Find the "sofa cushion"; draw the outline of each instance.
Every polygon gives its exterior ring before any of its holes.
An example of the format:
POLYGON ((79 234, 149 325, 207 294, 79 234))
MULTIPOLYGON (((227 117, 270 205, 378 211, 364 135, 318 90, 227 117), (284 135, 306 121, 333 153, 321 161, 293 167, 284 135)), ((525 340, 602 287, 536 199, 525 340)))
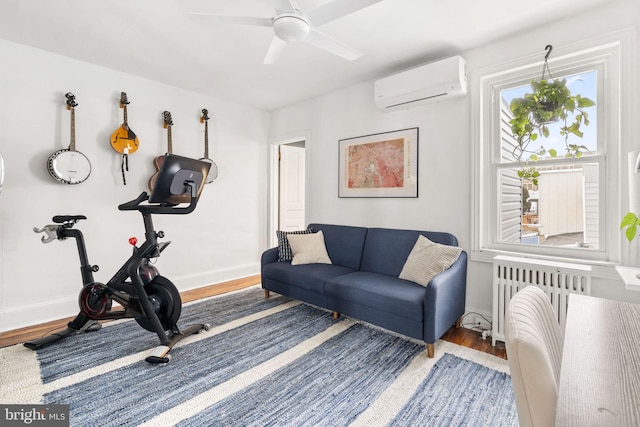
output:
POLYGON ((294 255, 290 265, 297 265, 317 263, 326 264, 331 264, 332 262, 327 253, 323 233, 321 230, 316 233, 308 234, 288 235, 288 240, 294 255))
POLYGON ((448 233, 390 229, 378 228, 370 228, 367 233, 360 270, 363 271, 386 274, 397 278, 400 274, 416 242, 419 235, 423 235, 433 242, 455 246, 457 245, 457 239, 452 235, 448 233))
POLYGON ((353 272, 354 270, 343 266, 328 264, 309 264, 292 266, 289 262, 276 262, 265 265, 262 270, 263 278, 274 280, 295 287, 300 287, 315 292, 324 293, 324 282, 335 277, 353 272))
POLYGON ((313 223, 308 226, 314 231, 322 230, 324 235, 325 243, 328 254, 333 264, 347 267, 354 270, 359 270, 367 232, 367 228, 361 227, 324 224, 317 224, 313 223))
POLYGON ((462 250, 458 247, 439 244, 431 241, 420 234, 399 276, 400 278, 418 283, 423 286, 427 286, 431 279, 436 275, 448 269, 458 258, 462 250))
MULTIPOLYGON (((328 304, 331 298, 359 304, 382 312, 394 313, 409 319, 421 322, 423 321, 425 289, 416 283, 387 275, 360 271, 350 273, 333 278, 325 283, 325 292, 328 304)), ((334 309, 330 305, 328 309, 334 309)))
POLYGON ((313 232, 310 228, 305 230, 293 231, 285 231, 277 230, 276 233, 278 241, 278 261, 288 261, 292 259, 293 255, 288 239, 288 235, 293 234, 309 234, 313 232))

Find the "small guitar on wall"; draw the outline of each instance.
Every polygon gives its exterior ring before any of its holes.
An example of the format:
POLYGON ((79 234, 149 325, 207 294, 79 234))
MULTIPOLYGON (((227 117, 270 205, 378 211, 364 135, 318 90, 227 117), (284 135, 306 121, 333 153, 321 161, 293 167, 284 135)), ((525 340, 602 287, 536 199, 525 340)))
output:
POLYGON ((75 95, 70 92, 65 94, 67 107, 71 114, 70 144, 69 148, 58 150, 49 157, 47 164, 49 173, 56 181, 66 184, 78 184, 84 182, 89 176, 91 172, 91 164, 88 158, 80 152, 76 151, 75 132, 75 108, 78 104, 75 99, 75 95))
POLYGON ((207 109, 202 109, 202 115, 200 118, 201 123, 205 123, 205 131, 204 129, 205 137, 205 142, 204 157, 199 160, 212 164, 211 165, 206 181, 206 184, 212 183, 218 176, 218 168, 216 164, 209 157, 208 134, 208 122, 209 118, 207 109))
MULTIPOLYGON (((173 123, 170 111, 163 111, 163 125, 167 130, 167 141, 168 149, 167 154, 172 154, 172 129, 173 123)), ((155 186, 159 172, 165 160, 165 155, 154 158, 154 166, 156 171, 149 181, 149 187, 152 193, 155 186)), ((170 203, 178 204, 181 203, 187 203, 191 200, 189 195, 182 195, 180 196, 172 196, 169 200, 170 203)))
POLYGON ((130 103, 125 92, 121 92, 120 102, 120 106, 123 110, 123 123, 117 130, 112 133, 110 141, 111 145, 114 150, 122 155, 121 169, 123 180, 123 184, 126 185, 125 170, 128 171, 128 155, 133 153, 139 149, 139 141, 137 136, 131 129, 128 124, 127 105, 130 103))

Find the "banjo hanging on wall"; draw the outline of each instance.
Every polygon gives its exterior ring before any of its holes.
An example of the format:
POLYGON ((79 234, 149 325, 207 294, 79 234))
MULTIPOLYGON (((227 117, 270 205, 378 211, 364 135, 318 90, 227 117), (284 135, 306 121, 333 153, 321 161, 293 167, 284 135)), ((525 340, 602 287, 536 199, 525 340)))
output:
POLYGON ((67 107, 71 114, 70 143, 69 148, 58 150, 49 157, 47 165, 49 173, 56 181, 66 184, 78 184, 84 182, 89 176, 91 172, 91 164, 88 158, 83 154, 76 150, 75 135, 75 107, 78 105, 73 94, 69 92, 65 94, 67 107))

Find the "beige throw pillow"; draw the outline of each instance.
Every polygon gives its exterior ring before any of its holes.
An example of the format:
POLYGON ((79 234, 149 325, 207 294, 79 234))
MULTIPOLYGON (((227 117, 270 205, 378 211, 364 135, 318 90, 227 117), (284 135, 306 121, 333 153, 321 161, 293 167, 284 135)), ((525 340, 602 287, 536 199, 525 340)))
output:
POLYGON ((278 230, 276 231, 278 242, 278 260, 279 262, 292 260, 293 256, 292 251, 290 245, 288 241, 288 235, 295 234, 310 234, 313 232, 310 228, 305 230, 295 231, 284 231, 278 230))
POLYGON ((315 263, 332 264, 326 249, 324 238, 322 231, 318 231, 317 233, 307 234, 301 234, 297 235, 291 234, 287 236, 293 253, 292 265, 311 264, 315 263))
POLYGON ((427 286, 431 279, 436 275, 448 269, 458 258, 462 250, 461 248, 452 246, 444 245, 430 241, 427 237, 420 235, 406 262, 399 276, 400 278, 418 283, 423 286, 427 286))

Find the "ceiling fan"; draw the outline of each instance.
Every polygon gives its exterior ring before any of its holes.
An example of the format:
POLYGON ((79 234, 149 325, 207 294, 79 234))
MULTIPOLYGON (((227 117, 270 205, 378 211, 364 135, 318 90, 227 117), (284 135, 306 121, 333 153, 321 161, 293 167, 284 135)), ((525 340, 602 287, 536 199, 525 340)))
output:
POLYGON ((287 43, 301 41, 319 48, 348 60, 356 60, 362 53, 316 29, 316 27, 344 16, 376 3, 382 0, 334 0, 320 5, 305 12, 300 9, 295 0, 272 0, 277 14, 271 18, 222 15, 202 12, 193 12, 188 14, 193 17, 200 17, 227 23, 256 26, 272 27, 274 35, 263 62, 267 64, 272 64, 277 60, 287 43))

